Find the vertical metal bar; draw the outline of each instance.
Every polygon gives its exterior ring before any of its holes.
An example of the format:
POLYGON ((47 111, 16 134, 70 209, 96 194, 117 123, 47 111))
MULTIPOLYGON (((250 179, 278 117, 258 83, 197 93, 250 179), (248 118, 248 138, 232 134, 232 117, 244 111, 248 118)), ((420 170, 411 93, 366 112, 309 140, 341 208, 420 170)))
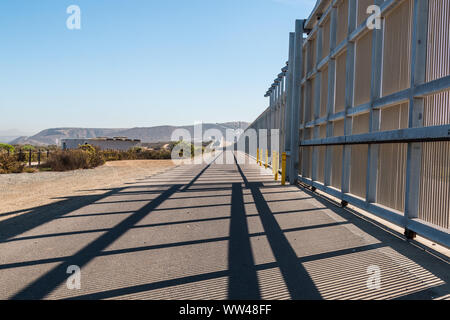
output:
POLYGON ((299 147, 299 130, 300 112, 301 90, 300 90, 303 65, 302 52, 303 46, 304 20, 296 20, 295 29, 295 38, 294 65, 292 99, 292 106, 291 129, 291 157, 289 173, 289 180, 291 184, 296 184, 298 177, 298 165, 299 159, 298 155, 299 147))
MULTIPOLYGON (((320 70, 315 78, 314 99, 314 111, 313 120, 317 120, 320 116, 320 108, 321 88, 322 76, 320 70)), ((320 27, 317 33, 316 40, 316 48, 315 52, 316 56, 315 62, 316 60, 315 69, 319 63, 322 56, 322 34, 324 28, 320 27)), ((319 147, 314 147, 312 150, 313 154, 312 155, 312 172, 311 177, 313 181, 317 180, 318 172, 318 157, 319 147)), ((315 125, 313 131, 313 138, 319 138, 319 126, 315 125)))
MULTIPOLYGON (((330 116, 334 113, 335 101, 335 86, 336 66, 336 62, 333 58, 329 60, 328 67, 328 87, 327 116, 326 133, 326 137, 333 137, 333 122, 329 121, 330 116)), ((330 52, 335 49, 336 45, 337 31, 337 8, 333 7, 331 10, 330 31, 330 52)), ((331 145, 326 147, 325 162, 325 166, 324 185, 331 185, 331 175, 332 153, 332 149, 331 145)))
MULTIPOLYGON (((348 117, 347 114, 349 109, 353 108, 354 99, 355 57, 355 42, 349 42, 347 46, 346 67, 345 103, 345 107, 344 134, 347 135, 352 135, 352 117, 348 117)), ((342 193, 348 193, 350 186, 351 153, 351 145, 344 145, 343 150, 342 173, 342 178, 341 187, 342 193)), ((356 28, 356 8, 357 10, 356 0, 349 0, 348 27, 348 35, 356 28)))
MULTIPOLYGON (((381 96, 383 55, 383 46, 384 24, 381 24, 381 29, 374 29, 372 32, 372 59, 371 92, 371 106, 369 124, 369 132, 378 132, 380 129, 380 119, 381 113, 379 109, 373 109, 373 102, 381 96)), ((366 179, 366 202, 371 203, 376 202, 377 194, 379 150, 380 149, 378 144, 370 144, 368 148, 367 181, 366 179)), ((375 4, 380 5, 384 0, 376 0, 375 4)))
MULTIPOLYGON (((413 24, 411 54, 411 88, 424 83, 426 79, 426 63, 427 45, 428 23, 428 0, 415 0, 413 11, 413 24)), ((408 229, 409 220, 418 217, 418 212, 421 168, 422 143, 408 143, 407 156, 405 207, 405 235, 409 238, 415 237, 415 233, 408 229)), ((410 95, 409 116, 408 127, 419 127, 423 126, 423 112, 424 102, 423 98, 414 98, 412 90, 410 95)))
MULTIPOLYGON (((288 67, 286 89, 286 99, 285 122, 285 151, 289 156, 286 166, 290 167, 290 163, 292 158, 291 148, 291 144, 292 134, 291 129, 292 101, 293 75, 295 40, 295 33, 291 32, 289 35, 289 52, 288 67)), ((291 173, 287 172, 287 178, 289 179, 291 173)))

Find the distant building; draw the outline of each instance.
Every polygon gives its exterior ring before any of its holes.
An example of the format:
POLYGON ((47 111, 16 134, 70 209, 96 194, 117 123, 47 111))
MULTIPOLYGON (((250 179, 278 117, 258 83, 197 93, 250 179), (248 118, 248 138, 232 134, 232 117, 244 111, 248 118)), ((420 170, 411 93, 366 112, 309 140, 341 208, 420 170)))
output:
POLYGON ((97 137, 99 138, 79 139, 62 139, 61 142, 63 150, 72 149, 77 149, 81 145, 89 144, 102 150, 107 150, 128 151, 129 149, 140 145, 141 140, 137 139, 130 139, 126 137, 115 137, 111 138, 103 137, 97 137))

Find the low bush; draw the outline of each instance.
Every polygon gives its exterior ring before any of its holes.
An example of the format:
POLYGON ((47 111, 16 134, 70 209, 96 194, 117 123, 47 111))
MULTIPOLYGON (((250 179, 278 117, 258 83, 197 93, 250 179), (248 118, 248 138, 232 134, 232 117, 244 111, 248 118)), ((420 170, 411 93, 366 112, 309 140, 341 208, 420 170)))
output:
POLYGON ((93 147, 89 145, 83 145, 78 149, 74 150, 58 151, 51 153, 48 160, 43 166, 50 168, 54 171, 64 171, 80 169, 88 169, 96 167, 102 165, 105 161, 103 157, 99 151, 93 147))
POLYGON ((0 154, 0 174, 13 173, 19 173, 23 172, 25 165, 24 163, 17 161, 17 158, 11 155, 5 154, 0 154))
POLYGON ((8 152, 13 153, 15 149, 14 146, 4 143, 0 143, 0 151, 3 151, 1 150, 8 152))

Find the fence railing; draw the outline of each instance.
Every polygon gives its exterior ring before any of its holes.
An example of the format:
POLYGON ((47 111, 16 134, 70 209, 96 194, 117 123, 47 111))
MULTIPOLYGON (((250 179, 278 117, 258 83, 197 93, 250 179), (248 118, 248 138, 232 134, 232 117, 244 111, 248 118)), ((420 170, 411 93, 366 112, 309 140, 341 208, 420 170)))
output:
POLYGON ((13 151, 7 150, 0 150, 0 154, 4 154, 9 156, 13 158, 16 162, 21 162, 30 166, 35 165, 39 166, 47 161, 53 151, 46 149, 38 149, 34 150, 30 149, 24 149, 18 148, 13 151))
POLYGON ((288 154, 288 178, 291 183, 301 182, 340 199, 344 205, 349 203, 405 228, 405 235, 411 238, 418 234, 450 248, 450 0, 319 0, 308 20, 296 20, 295 32, 289 35, 289 56, 287 65, 266 93, 270 100, 268 108, 250 125, 249 129, 267 129, 267 135, 258 135, 258 149, 266 143, 271 156, 271 129, 278 129, 280 150, 288 154), (369 28, 367 9, 371 4, 380 7, 381 28, 369 28))

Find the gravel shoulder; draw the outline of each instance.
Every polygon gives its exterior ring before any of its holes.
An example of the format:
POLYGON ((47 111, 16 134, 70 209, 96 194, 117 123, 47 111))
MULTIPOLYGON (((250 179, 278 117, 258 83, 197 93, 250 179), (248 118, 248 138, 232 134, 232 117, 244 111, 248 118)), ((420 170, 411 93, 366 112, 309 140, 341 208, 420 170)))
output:
POLYGON ((11 174, 6 174, 0 175, 0 221, 21 214, 26 213, 28 209, 60 201, 63 197, 101 194, 106 190, 97 190, 120 187, 127 182, 133 182, 137 179, 162 172, 176 165, 172 160, 127 160, 125 161, 118 161, 108 162, 104 165, 93 169, 62 172, 46 172, 11 174))

